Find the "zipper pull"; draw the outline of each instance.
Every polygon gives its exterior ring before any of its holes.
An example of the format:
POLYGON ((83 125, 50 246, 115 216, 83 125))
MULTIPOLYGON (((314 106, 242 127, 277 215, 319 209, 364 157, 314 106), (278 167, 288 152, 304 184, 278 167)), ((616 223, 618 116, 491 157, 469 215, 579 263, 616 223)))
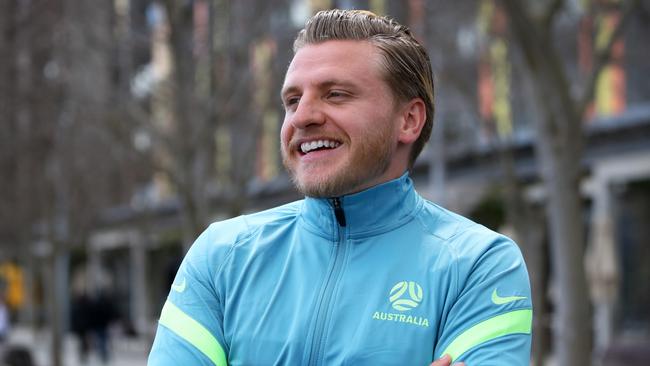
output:
POLYGON ((338 198, 333 198, 332 203, 333 203, 335 216, 337 221, 340 226, 345 227, 346 225, 346 221, 344 211, 341 205, 340 199, 337 197, 338 198))

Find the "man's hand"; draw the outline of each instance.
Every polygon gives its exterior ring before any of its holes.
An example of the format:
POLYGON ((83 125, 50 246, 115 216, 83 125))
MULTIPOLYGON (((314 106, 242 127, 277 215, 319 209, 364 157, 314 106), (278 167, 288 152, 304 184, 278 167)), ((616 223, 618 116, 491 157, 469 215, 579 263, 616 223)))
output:
MULTIPOLYGON (((445 355, 431 364, 429 365, 432 366, 450 366, 451 364, 451 358, 449 355, 445 355)), ((456 363, 453 365, 460 366, 465 366, 465 364, 461 362, 462 363, 456 363)))

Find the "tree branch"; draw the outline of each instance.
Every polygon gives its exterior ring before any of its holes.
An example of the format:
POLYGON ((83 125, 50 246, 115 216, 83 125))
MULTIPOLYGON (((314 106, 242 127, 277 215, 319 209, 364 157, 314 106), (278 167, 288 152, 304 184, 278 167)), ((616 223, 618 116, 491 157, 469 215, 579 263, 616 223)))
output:
POLYGON ((540 21, 540 24, 543 30, 550 31, 551 26, 554 19, 557 13, 563 8, 565 4, 565 0, 551 0, 544 12, 542 13, 542 17, 540 21))
POLYGON ((623 9, 621 18, 611 35, 605 47, 599 50, 595 50, 594 61, 595 59, 594 67, 587 81, 583 96, 578 107, 579 115, 583 116, 586 109, 592 100, 594 96, 596 84, 602 70, 610 61, 612 57, 612 47, 622 34, 634 11, 640 4, 640 0, 627 0, 623 9))
POLYGON ((527 63, 531 69, 538 69, 540 60, 532 46, 540 43, 540 36, 538 28, 538 23, 534 21, 533 17, 527 12, 520 0, 502 0, 500 1, 508 15, 509 26, 511 27, 511 33, 517 40, 520 45, 527 63))

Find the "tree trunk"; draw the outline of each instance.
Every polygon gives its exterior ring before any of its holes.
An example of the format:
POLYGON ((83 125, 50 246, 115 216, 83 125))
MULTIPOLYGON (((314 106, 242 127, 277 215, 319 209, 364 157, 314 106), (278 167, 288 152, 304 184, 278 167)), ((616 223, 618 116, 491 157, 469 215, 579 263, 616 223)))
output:
MULTIPOLYGON (((587 365, 591 363, 592 336, 591 321, 591 311, 584 265, 585 246, 582 198, 580 190, 582 146, 583 146, 582 123, 568 94, 568 85, 564 76, 559 74, 559 60, 556 55, 554 60, 541 64, 542 67, 533 72, 534 88, 537 97, 542 103, 543 116, 537 120, 536 154, 541 168, 546 195, 546 211, 550 234, 552 272, 554 276, 557 290, 553 299, 556 306, 553 343, 558 365, 587 365)), ((543 51, 547 58, 549 52, 543 51)))
POLYGON ((202 56, 199 51, 202 41, 195 32, 195 5, 191 3, 183 4, 171 0, 165 2, 169 25, 169 41, 172 58, 173 124, 174 137, 170 139, 169 154, 173 161, 170 176, 175 185, 181 204, 183 248, 186 252, 198 234, 204 229, 208 198, 205 187, 209 178, 203 151, 208 150, 212 137, 207 128, 207 112, 204 105, 200 103, 201 97, 205 97, 198 92, 197 75, 199 59, 202 56))
POLYGON ((535 23, 519 0, 501 0, 512 28, 513 37, 523 54, 533 82, 534 93, 541 106, 542 116, 536 120, 537 137, 535 145, 546 193, 546 210, 550 232, 552 267, 557 291, 554 298, 556 313, 554 324, 554 348, 557 365, 587 365, 591 363, 591 312, 584 263, 584 244, 583 211, 580 191, 581 163, 583 139, 581 117, 576 108, 577 103, 571 98, 569 85, 561 61, 552 44, 550 31, 535 23))
POLYGON ((67 259, 61 247, 61 243, 52 241, 52 252, 49 259, 48 289, 50 302, 49 321, 51 329, 50 350, 51 350, 50 361, 52 366, 63 366, 63 350, 67 316, 67 301, 68 297, 67 286, 68 279, 67 272, 67 259))
MULTIPOLYGON (((591 361, 592 334, 591 323, 591 311, 584 264, 584 236, 583 215, 578 176, 580 170, 578 161, 580 157, 560 154, 550 148, 555 141, 548 137, 539 139, 537 149, 543 168, 546 173, 544 178, 547 195, 547 213, 550 231, 552 267, 558 291, 555 295, 556 312, 554 345, 559 365, 588 365, 591 361)), ((574 121, 564 121, 568 123, 577 123, 574 121)))
POLYGON ((533 324, 532 365, 542 366, 549 352, 547 296, 548 282, 548 253, 545 240, 546 223, 534 202, 527 202, 516 172, 514 152, 511 147, 505 146, 505 141, 499 141, 500 157, 505 191, 504 194, 507 220, 513 227, 516 241, 520 247, 525 259, 530 278, 533 307, 534 311, 533 324))

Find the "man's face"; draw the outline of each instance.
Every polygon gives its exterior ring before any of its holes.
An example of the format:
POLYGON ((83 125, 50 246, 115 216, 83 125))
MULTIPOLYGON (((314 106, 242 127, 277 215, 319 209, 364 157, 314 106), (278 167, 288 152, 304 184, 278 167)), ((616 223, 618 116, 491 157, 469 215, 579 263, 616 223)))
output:
POLYGON ((282 92, 282 97, 286 112, 281 134, 281 142, 283 161, 298 189, 305 195, 315 197, 333 197, 357 192, 400 176, 406 169, 406 161, 395 154, 398 144, 398 135, 399 106, 388 86, 382 77, 381 56, 375 46, 365 41, 328 41, 314 45, 306 45, 296 53, 288 69, 282 92))

